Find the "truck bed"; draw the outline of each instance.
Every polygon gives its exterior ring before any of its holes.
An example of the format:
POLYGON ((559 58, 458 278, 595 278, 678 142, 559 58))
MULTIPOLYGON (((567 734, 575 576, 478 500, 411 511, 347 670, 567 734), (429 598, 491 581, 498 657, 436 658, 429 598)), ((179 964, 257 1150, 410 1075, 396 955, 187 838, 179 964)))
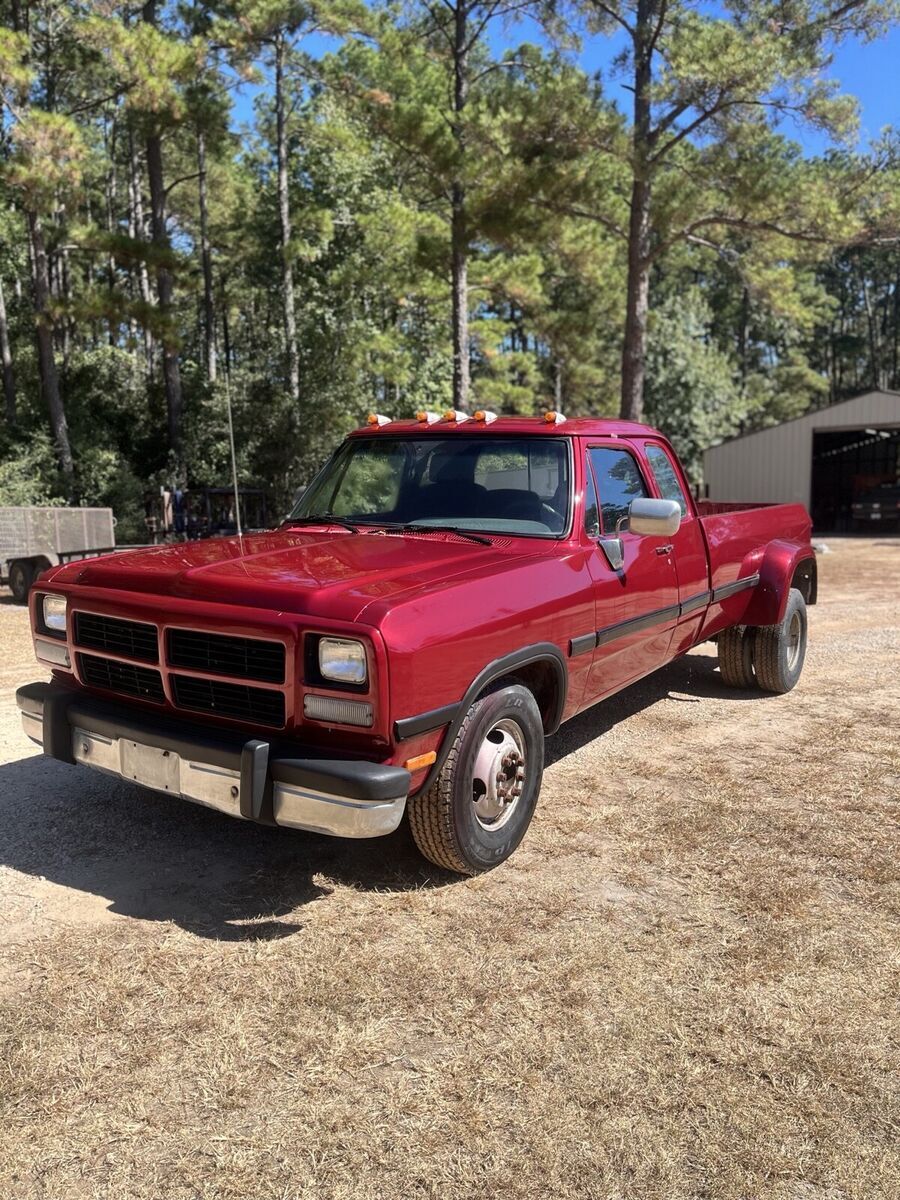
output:
MULTIPOLYGON (((710 572, 710 588, 714 596, 717 591, 758 575, 766 555, 776 554, 788 560, 801 551, 810 552, 811 519, 805 508, 798 504, 755 504, 699 501, 697 508, 708 552, 710 572)), ((709 636, 728 625, 742 622, 754 604, 754 588, 749 587, 723 602, 710 608, 704 634, 709 636)))

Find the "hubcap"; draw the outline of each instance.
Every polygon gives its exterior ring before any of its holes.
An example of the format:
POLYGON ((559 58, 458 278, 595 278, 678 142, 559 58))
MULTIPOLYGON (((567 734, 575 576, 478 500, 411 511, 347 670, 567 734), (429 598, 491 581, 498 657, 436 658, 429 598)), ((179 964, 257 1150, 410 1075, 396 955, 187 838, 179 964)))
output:
POLYGON ((496 830, 507 822, 515 810, 523 791, 526 777, 526 755, 524 735, 519 725, 512 719, 501 719, 488 731, 476 756, 473 771, 472 794, 474 813, 480 825, 485 829, 496 830))
POLYGON ((796 666, 801 652, 802 638, 802 620, 799 612, 795 611, 792 615, 788 630, 787 647, 787 661, 789 669, 793 670, 796 666))

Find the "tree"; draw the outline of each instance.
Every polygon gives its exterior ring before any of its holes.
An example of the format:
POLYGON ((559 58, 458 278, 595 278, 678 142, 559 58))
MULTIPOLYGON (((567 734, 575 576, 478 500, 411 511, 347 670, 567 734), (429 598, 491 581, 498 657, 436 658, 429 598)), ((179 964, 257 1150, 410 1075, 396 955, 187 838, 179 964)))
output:
POLYGON ((0 76, 4 113, 10 119, 9 150, 4 173, 6 183, 20 198, 30 245, 35 335, 41 389, 67 497, 76 497, 75 470, 64 404, 59 381, 54 344, 56 320, 45 226, 46 217, 57 212, 63 195, 79 183, 85 150, 78 128, 70 117, 57 111, 59 92, 58 86, 63 60, 70 70, 75 55, 71 29, 58 37, 52 13, 38 6, 30 15, 27 34, 18 28, 20 13, 14 12, 15 29, 2 31, 0 42, 0 76), (34 67, 33 41, 40 40, 42 52, 34 67))
POLYGON ((471 250, 479 232, 476 197, 483 179, 483 150, 484 93, 496 74, 516 65, 515 53, 498 62, 490 57, 489 33, 493 23, 528 15, 538 16, 542 10, 537 0, 424 0, 404 25, 383 24, 375 34, 379 48, 349 54, 350 74, 345 82, 365 103, 375 130, 416 161, 420 181, 446 211, 448 228, 448 271, 452 310, 453 404, 463 411, 469 407, 470 365, 471 250))
POLYGON ((773 132, 783 118, 805 121, 840 139, 853 125, 854 105, 821 79, 834 43, 848 36, 873 37, 883 29, 892 6, 867 0, 804 0, 784 10, 756 0, 739 0, 723 15, 692 0, 584 0, 591 27, 625 36, 625 48, 617 61, 633 93, 632 124, 625 137, 607 140, 608 128, 593 148, 617 154, 628 170, 627 201, 610 207, 608 195, 572 208, 612 229, 627 245, 628 265, 622 357, 621 415, 628 419, 642 418, 651 270, 675 244, 686 241, 720 250, 734 231, 780 244, 791 241, 822 247, 866 236, 853 214, 860 186, 859 171, 842 184, 835 163, 830 175, 820 165, 788 161, 773 132))
POLYGON ((239 67, 260 54, 273 77, 274 136, 280 246, 282 311, 288 391, 296 410, 301 400, 300 358, 297 325, 294 268, 295 251, 290 192, 289 74, 296 69, 295 52, 298 41, 309 34, 331 27, 329 6, 295 0, 254 0, 250 3, 223 7, 223 17, 217 27, 217 35, 229 45, 239 67))

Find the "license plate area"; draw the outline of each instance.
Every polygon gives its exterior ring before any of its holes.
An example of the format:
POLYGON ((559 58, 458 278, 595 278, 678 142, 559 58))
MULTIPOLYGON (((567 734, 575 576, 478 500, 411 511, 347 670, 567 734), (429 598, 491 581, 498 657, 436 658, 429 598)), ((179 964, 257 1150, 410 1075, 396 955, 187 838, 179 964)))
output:
POLYGON ((121 774, 126 779, 156 790, 176 793, 180 793, 180 759, 178 755, 161 748, 143 745, 127 739, 119 739, 121 762, 121 774))

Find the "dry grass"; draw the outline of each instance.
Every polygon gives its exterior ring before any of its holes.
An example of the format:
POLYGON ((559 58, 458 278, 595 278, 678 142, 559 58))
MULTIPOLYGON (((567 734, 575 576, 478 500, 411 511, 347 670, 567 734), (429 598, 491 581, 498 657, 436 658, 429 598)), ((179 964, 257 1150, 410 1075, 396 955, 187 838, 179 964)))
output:
MULTIPOLYGON (((836 1200, 898 1196, 898 887, 900 544, 842 543, 821 561, 821 605, 812 613, 812 652, 799 689, 786 698, 751 699, 722 690, 706 649, 567 727, 555 741, 537 822, 517 857, 493 874, 462 883, 420 867, 406 838, 353 846, 247 827, 212 814, 28 756, 3 702, 9 765, 0 768, 0 891, 6 917, 0 972, 0 1198, 20 1198, 305 1198, 548 1197, 836 1200)), ((0 607, 3 684, 33 676, 17 610, 0 607)))

